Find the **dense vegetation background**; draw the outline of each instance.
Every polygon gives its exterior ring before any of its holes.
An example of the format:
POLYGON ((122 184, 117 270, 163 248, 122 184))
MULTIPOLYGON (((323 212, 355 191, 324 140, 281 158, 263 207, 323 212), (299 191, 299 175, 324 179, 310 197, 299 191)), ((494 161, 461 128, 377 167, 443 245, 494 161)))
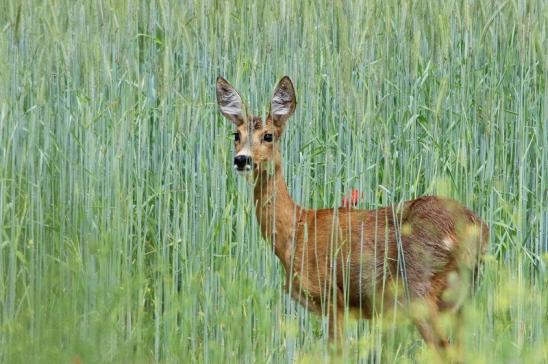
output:
POLYGON ((232 128, 216 109, 214 81, 221 74, 237 87, 253 111, 264 116, 275 84, 284 73, 292 76, 300 103, 287 128, 283 144, 285 176, 295 201, 308 207, 337 207, 344 193, 356 187, 365 193, 359 207, 372 208, 431 193, 453 196, 482 216, 492 229, 481 285, 465 307, 464 345, 458 354, 468 363, 537 363, 548 360, 547 275, 548 250, 547 179, 547 2, 543 0, 475 1, 308 1, 292 0, 248 2, 200 1, 139 1, 5 0, 0 3, 0 362, 12 363, 171 362, 315 362, 329 359, 351 362, 426 362, 432 358, 413 326, 402 315, 365 322, 350 321, 344 350, 334 353, 325 348, 325 322, 297 307, 283 292, 283 269, 259 234, 251 201, 250 184, 232 173, 232 128))

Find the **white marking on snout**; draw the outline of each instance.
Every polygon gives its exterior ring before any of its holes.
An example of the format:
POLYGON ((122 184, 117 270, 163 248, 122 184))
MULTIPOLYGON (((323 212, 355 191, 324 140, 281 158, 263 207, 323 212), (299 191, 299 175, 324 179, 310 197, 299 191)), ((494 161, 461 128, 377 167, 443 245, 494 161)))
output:
MULTIPOLYGON (((245 169, 245 171, 250 171, 252 170, 252 166, 248 164, 246 164, 245 169)), ((241 172, 243 171, 239 170, 237 165, 235 164, 234 163, 233 168, 240 172, 241 172)))
POLYGON ((245 146, 247 147, 243 147, 236 155, 236 157, 241 156, 251 157, 251 152, 249 148, 249 147, 245 146))

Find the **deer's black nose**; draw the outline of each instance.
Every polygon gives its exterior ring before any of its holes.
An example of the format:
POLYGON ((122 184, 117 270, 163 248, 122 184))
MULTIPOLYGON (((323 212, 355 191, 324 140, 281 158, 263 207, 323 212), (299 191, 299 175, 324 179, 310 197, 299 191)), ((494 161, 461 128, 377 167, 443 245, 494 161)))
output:
POLYGON ((251 166, 252 164, 252 156, 240 155, 234 158, 234 164, 238 170, 243 170, 247 167, 245 166, 251 166))

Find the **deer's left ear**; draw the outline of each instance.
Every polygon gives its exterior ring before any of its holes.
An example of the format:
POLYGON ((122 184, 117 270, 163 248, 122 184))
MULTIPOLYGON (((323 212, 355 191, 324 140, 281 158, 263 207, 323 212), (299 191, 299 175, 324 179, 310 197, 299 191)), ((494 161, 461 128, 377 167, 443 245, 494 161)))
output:
POLYGON ((244 104, 238 92, 223 78, 219 76, 216 82, 216 90, 218 106, 223 115, 237 126, 243 124, 245 119, 244 114, 244 104))
POLYGON ((296 107, 296 97, 294 88, 292 82, 288 76, 284 76, 279 82, 273 94, 271 102, 270 115, 275 125, 282 128, 284 124, 294 112, 296 107))

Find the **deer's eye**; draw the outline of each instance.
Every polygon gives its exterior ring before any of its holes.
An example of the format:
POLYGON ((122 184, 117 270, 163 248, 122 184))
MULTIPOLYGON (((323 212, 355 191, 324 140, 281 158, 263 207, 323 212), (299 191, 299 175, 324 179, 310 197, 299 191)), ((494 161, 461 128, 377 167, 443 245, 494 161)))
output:
POLYGON ((267 142, 271 142, 273 141, 273 137, 272 134, 268 133, 266 134, 264 134, 263 140, 267 142))
POLYGON ((239 142, 240 140, 240 133, 238 132, 236 132, 232 135, 234 135, 234 140, 235 142, 239 142))

